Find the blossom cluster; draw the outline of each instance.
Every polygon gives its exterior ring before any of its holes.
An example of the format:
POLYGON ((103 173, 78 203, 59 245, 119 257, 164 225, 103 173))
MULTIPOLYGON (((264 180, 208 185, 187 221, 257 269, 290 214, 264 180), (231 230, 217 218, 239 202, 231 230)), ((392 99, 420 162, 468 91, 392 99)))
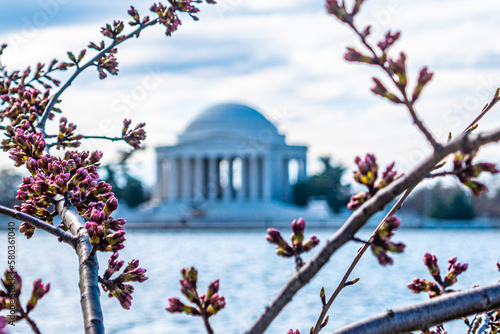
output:
POLYGON ((414 293, 429 292, 430 299, 431 298, 453 291, 448 288, 454 285, 457 281, 458 276, 467 270, 469 264, 465 263, 464 264, 457 262, 457 258, 453 257, 448 260, 448 271, 444 279, 441 276, 440 269, 438 265, 436 256, 429 253, 425 253, 423 259, 423 260, 435 282, 423 279, 416 278, 406 286, 414 293))
POLYGON ((326 8, 329 13, 335 15, 339 20, 343 22, 352 24, 354 16, 359 12, 361 6, 365 0, 355 0, 352 11, 350 12, 347 11, 344 1, 340 4, 339 4, 338 0, 326 0, 326 8))
POLYGON ((111 278, 114 274, 120 271, 124 264, 124 261, 118 261, 119 254, 115 251, 111 256, 108 262, 108 266, 102 278, 100 276, 99 281, 104 291, 108 292, 108 297, 116 297, 121 305, 125 309, 130 309, 132 300, 132 294, 134 291, 134 286, 124 283, 131 282, 137 282, 142 283, 148 279, 145 275, 147 270, 143 268, 139 268, 139 260, 133 260, 129 262, 121 274, 112 280, 111 278))
MULTIPOLYGON (((185 12, 189 14, 194 20, 198 20, 198 18, 192 14, 199 12, 199 9, 192 5, 194 3, 201 3, 201 0, 169 0, 170 6, 166 6, 161 3, 156 4, 156 3, 151 6, 150 10, 158 15, 158 22, 166 27, 166 35, 170 37, 172 33, 177 30, 181 22, 176 13, 177 11, 181 12, 185 12)), ((212 0, 206 0, 207 3, 211 4, 215 4, 216 2, 212 0)))
MULTIPOLYGON (((45 144, 41 133, 34 133, 18 129, 13 143, 18 146, 10 149, 11 157, 18 166, 25 164, 31 176, 23 178, 23 182, 19 187, 17 199, 23 202, 16 209, 44 220, 51 223, 56 212, 50 212, 49 208, 52 204, 53 195, 59 194, 64 195, 71 203, 87 222, 85 226, 88 231, 92 245, 98 250, 105 251, 116 251, 123 248, 124 235, 125 233, 122 226, 126 222, 122 219, 115 219, 110 215, 118 208, 118 202, 111 190, 111 186, 103 181, 99 181, 97 170, 102 153, 98 151, 90 152, 67 151, 62 159, 44 153, 45 144)), ((34 227, 24 222, 20 228, 29 239, 34 234, 34 227)))
MULTIPOLYGON (((379 95, 394 103, 401 104, 413 104, 419 97, 424 87, 432 78, 433 74, 425 67, 420 70, 418 80, 412 95, 411 101, 408 100, 406 90, 408 80, 406 70, 406 55, 401 52, 398 59, 393 59, 388 56, 389 50, 401 36, 401 32, 394 32, 388 31, 382 40, 377 43, 378 51, 376 51, 370 47, 371 55, 366 55, 353 48, 348 47, 344 57, 347 61, 354 62, 359 62, 382 67, 390 76, 397 87, 402 94, 401 98, 395 94, 390 92, 378 78, 373 78, 376 86, 371 90, 374 94, 379 95)), ((371 26, 369 25, 360 32, 354 27, 354 18, 365 0, 355 0, 351 13, 346 9, 344 1, 340 4, 338 0, 326 0, 326 8, 329 13, 335 16, 341 21, 351 26, 355 30, 366 45, 366 38, 371 34, 371 26)))
MULTIPOLYGON (((18 194, 16 198, 22 203, 14 208, 20 211, 32 215, 45 221, 51 223, 57 212, 49 210, 53 203, 53 196, 58 194, 64 195, 85 219, 91 242, 96 250, 107 251, 116 251, 123 248, 124 236, 125 232, 122 227, 124 220, 112 218, 111 213, 117 209, 118 204, 109 184, 99 180, 97 170, 102 153, 98 151, 90 152, 67 151, 61 159, 46 153, 48 149, 43 132, 35 132, 33 123, 30 117, 25 117, 27 112, 18 112, 14 104, 10 106, 9 115, 5 114, 11 121, 11 125, 7 126, 5 130, 7 137, 2 143, 2 149, 8 152, 16 167, 25 166, 31 175, 23 178, 22 184, 18 186, 18 194)), ((67 122, 66 118, 61 118, 57 145, 60 147, 77 146, 79 140, 82 136, 74 135, 75 125, 67 122)), ((135 146, 139 146, 140 138, 144 138, 143 128, 139 128, 127 134, 128 138, 135 146)), ((29 239, 36 229, 31 225, 24 223, 20 225, 20 229, 29 239)), ((29 115, 40 116, 42 112, 32 106, 33 111, 29 115)), ((36 100, 38 95, 28 94, 27 97, 36 100)), ((66 229, 65 225, 60 227, 66 229)))
MULTIPOLYGON (((29 121, 31 125, 42 115, 50 100, 50 90, 47 89, 44 93, 36 89, 22 85, 16 85, 16 81, 25 81, 24 73, 18 80, 14 79, 16 75, 0 81, 0 96, 2 108, 0 110, 0 121, 6 119, 10 120, 10 134, 13 130, 13 129, 24 121, 29 121)), ((52 111, 48 119, 52 119, 56 116, 52 111)), ((6 145, 8 140, 9 139, 4 139, 1 145, 6 145)), ((60 109, 54 107, 53 112, 60 112, 60 109)))
POLYGON ((444 328, 442 324, 436 326, 435 330, 425 330, 421 333, 424 334, 446 334, 448 333, 444 328))
POLYGON ((460 182, 469 188, 474 196, 480 197, 483 192, 488 192, 488 187, 484 184, 475 180, 482 172, 487 172, 493 174, 499 173, 499 171, 496 164, 484 162, 480 163, 472 163, 477 153, 477 149, 472 151, 466 152, 459 151, 454 154, 453 167, 453 174, 456 175, 460 182))
MULTIPOLYGON (((308 252, 319 244, 319 240, 316 236, 312 236, 304 241, 304 232, 306 225, 304 219, 300 218, 297 220, 293 220, 291 224, 292 229, 291 240, 292 241, 291 245, 283 239, 280 233, 277 229, 271 228, 267 230, 268 236, 267 234, 266 240, 271 243, 276 245, 277 254, 283 257, 296 257, 298 260, 301 253, 308 252)), ((297 262, 297 270, 302 266, 302 261, 297 262)))
POLYGON ((77 127, 73 122, 68 124, 68 120, 64 117, 61 117, 59 121, 60 121, 59 129, 59 133, 57 136, 57 142, 54 144, 57 149, 71 147, 75 148, 80 146, 80 140, 84 138, 84 136, 80 134, 74 134, 77 127))
POLYGON ((134 129, 130 129, 131 120, 125 119, 123 123, 124 125, 122 131, 122 139, 135 149, 141 149, 141 142, 146 139, 146 133, 144 129, 145 123, 139 123, 134 129))
MULTIPOLYGON (((355 162, 358 168, 354 173, 353 177, 356 182, 365 186, 368 191, 363 191, 353 195, 350 200, 347 206, 348 210, 355 210, 372 197, 381 189, 386 187, 393 182, 404 175, 394 171, 394 162, 387 166, 381 177, 379 177, 378 166, 376 158, 373 154, 367 154, 364 160, 359 157, 355 157, 355 162)), ((401 222, 396 216, 392 215, 385 219, 380 227, 374 236, 370 245, 372 252, 377 258, 380 264, 384 266, 388 264, 393 264, 393 260, 386 252, 400 253, 404 252, 405 244, 392 242, 391 239, 394 234, 394 230, 400 227, 401 222)))
MULTIPOLYGON (((201 0, 169 0, 170 5, 166 6, 161 3, 155 3, 150 7, 150 11, 158 16, 157 20, 150 20, 149 16, 144 16, 142 20, 137 10, 132 5, 127 13, 132 17, 132 21, 128 22, 129 26, 139 26, 133 36, 139 37, 141 28, 158 23, 166 27, 166 35, 171 36, 173 32, 177 30, 181 22, 176 12, 186 12, 195 20, 199 20, 194 14, 200 10, 191 4, 196 3, 201 3, 201 0)), ((101 28, 101 34, 106 37, 112 39, 112 45, 106 49, 104 40, 97 44, 91 41, 87 47, 101 52, 100 56, 96 59, 93 65, 97 67, 100 79, 105 79, 107 74, 118 75, 118 63, 116 57, 117 50, 114 46, 132 37, 132 35, 126 35, 122 33, 125 27, 124 22, 116 19, 112 24, 107 24, 101 28)), ((74 56, 70 58, 71 62, 63 64, 64 67, 73 66, 78 64, 83 56, 77 60, 74 56)), ((207 3, 214 4, 217 3, 212 0, 206 0, 207 3)))
POLYGON ((358 167, 358 171, 354 171, 354 181, 367 187, 368 191, 359 193, 352 196, 347 206, 348 210, 355 210, 361 206, 365 202, 376 194, 380 189, 384 188, 396 180, 403 176, 403 174, 399 174, 393 170, 395 164, 394 162, 387 166, 381 177, 378 179, 378 166, 376 158, 373 154, 367 154, 364 160, 359 157, 355 157, 355 162, 358 167))
MULTIPOLYGON (((0 290, 0 310, 9 310, 9 315, 5 319, 9 322, 16 322, 21 320, 28 316, 28 315, 36 306, 38 302, 42 297, 50 291, 50 283, 42 284, 41 279, 34 280, 33 289, 31 295, 25 308, 23 308, 20 302, 20 296, 22 288, 22 277, 14 270, 6 270, 4 273, 4 278, 1 279, 4 290, 0 290)), ((0 334, 2 329, 0 326, 0 334)))
POLYGON ((181 287, 181 291, 194 306, 187 305, 183 303, 176 297, 169 298, 169 306, 165 309, 171 313, 184 313, 196 316, 201 316, 207 319, 217 313, 223 308, 225 307, 225 297, 218 295, 219 287, 219 280, 217 279, 209 284, 206 294, 198 294, 197 289, 197 285, 198 271, 193 267, 189 268, 183 268, 181 271, 182 278, 180 281, 181 287))
POLYGON ((388 264, 393 264, 393 259, 386 252, 399 253, 404 252, 406 245, 400 242, 398 243, 391 242, 391 238, 394 234, 394 230, 400 227, 401 223, 397 217, 393 215, 394 216, 390 216, 384 220, 380 228, 378 229, 370 246, 373 254, 376 256, 380 264, 384 266, 388 264))

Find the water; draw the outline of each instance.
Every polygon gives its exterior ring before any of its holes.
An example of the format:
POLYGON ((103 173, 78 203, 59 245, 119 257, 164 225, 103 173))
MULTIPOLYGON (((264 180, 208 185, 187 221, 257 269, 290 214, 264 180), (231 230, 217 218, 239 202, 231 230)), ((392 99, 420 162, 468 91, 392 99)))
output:
MULTIPOLYGON (((169 297, 181 297, 179 283, 181 267, 195 266, 199 272, 199 290, 205 290, 211 280, 220 279, 220 294, 226 297, 226 308, 210 320, 216 333, 241 333, 250 327, 294 271, 294 261, 275 256, 274 247, 265 241, 265 231, 129 231, 127 235, 126 247, 119 258, 127 261, 138 257, 142 267, 147 267, 149 280, 141 284, 137 283, 131 310, 123 310, 117 301, 104 295, 101 299, 107 333, 205 333, 200 318, 165 312, 169 297)), ((397 232, 394 240, 407 243, 406 253, 394 255, 395 264, 386 268, 380 266, 368 251, 351 277, 362 278, 357 284, 343 290, 330 311, 330 322, 323 332, 327 333, 341 326, 365 317, 427 299, 427 295, 411 293, 405 286, 416 277, 431 278, 422 262, 422 256, 427 251, 436 254, 444 271, 449 257, 457 255, 459 262, 469 262, 469 270, 458 279, 457 289, 465 289, 474 284, 487 284, 497 281, 498 275, 495 263, 500 260, 500 230, 403 230, 397 232)), ((31 314, 43 333, 83 333, 79 297, 76 254, 68 245, 60 243, 51 235, 38 231, 31 240, 25 240, 21 234, 17 236, 18 270, 23 278, 24 287, 21 299, 26 303, 34 279, 39 278, 51 283, 51 290, 31 314)), ((266 333, 286 333, 289 328, 297 329, 306 334, 316 320, 321 308, 319 293, 321 286, 331 293, 360 245, 352 243, 340 251, 310 284, 301 290, 273 323, 266 333)), ((465 327, 460 321, 447 326, 450 333, 465 333, 465 327)), ((32 333, 23 321, 10 333, 32 333)), ((311 231, 324 242, 334 231, 311 231)), ((6 242, 1 242, 0 257, 6 266, 6 242)), ((101 274, 107 266, 107 257, 100 256, 101 274)), ((0 231, 0 240, 7 240, 6 231, 0 231)), ((309 260, 313 254, 307 254, 303 260, 309 260)), ((359 237, 367 237, 368 230, 359 237)))

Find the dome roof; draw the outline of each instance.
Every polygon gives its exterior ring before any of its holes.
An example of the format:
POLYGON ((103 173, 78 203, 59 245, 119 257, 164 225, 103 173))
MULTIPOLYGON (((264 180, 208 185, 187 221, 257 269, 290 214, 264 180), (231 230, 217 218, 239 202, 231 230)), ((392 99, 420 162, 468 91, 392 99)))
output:
POLYGON ((282 137, 278 132, 275 126, 258 111, 245 105, 234 103, 226 103, 213 106, 204 111, 188 126, 183 134, 179 136, 179 143, 186 142, 193 140, 198 140, 216 134, 236 134, 240 136, 258 136, 262 131, 266 131, 266 136, 270 135, 275 138, 282 137))

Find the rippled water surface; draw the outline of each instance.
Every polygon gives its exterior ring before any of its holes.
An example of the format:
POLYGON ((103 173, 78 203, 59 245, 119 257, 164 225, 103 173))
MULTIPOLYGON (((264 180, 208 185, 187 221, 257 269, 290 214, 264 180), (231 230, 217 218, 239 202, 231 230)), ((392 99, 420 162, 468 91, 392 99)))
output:
MULTIPOLYGON (((147 268, 149 280, 136 286, 132 308, 128 311, 121 308, 116 300, 103 295, 102 303, 106 333, 204 333, 204 327, 198 318, 165 312, 169 297, 181 297, 179 285, 181 267, 195 266, 199 272, 199 288, 204 290, 210 281, 220 278, 220 294, 226 297, 227 306, 210 321, 216 333, 243 333, 253 323, 294 271, 294 261, 276 256, 273 247, 265 239, 265 231, 128 231, 126 247, 121 253, 120 259, 128 261, 134 258, 140 259, 141 266, 147 268)), ((457 288, 465 289, 474 284, 493 283, 498 277, 495 263, 500 260, 500 230, 402 230, 397 233, 394 240, 407 243, 406 253, 394 256, 395 264, 386 268, 380 266, 368 252, 359 264, 352 277, 361 277, 359 283, 346 289, 341 293, 330 312, 330 322, 324 332, 328 332, 338 327, 368 316, 427 299, 426 295, 411 294, 405 285, 416 277, 430 277, 422 262, 422 255, 427 251, 436 254, 444 271, 448 257, 456 255, 460 261, 470 263, 469 269, 458 282, 457 288)), ((17 236, 17 268, 24 280, 24 289, 21 298, 26 303, 34 279, 39 278, 51 283, 51 292, 42 299, 32 315, 43 333, 84 333, 79 301, 77 257, 68 245, 57 242, 54 237, 38 231, 31 240, 25 240, 21 234, 17 236)), ((320 312, 319 290, 323 286, 331 294, 360 244, 350 244, 335 255, 330 262, 311 283, 300 291, 273 323, 266 333, 286 333, 289 328, 299 329, 303 333, 307 333, 320 312)), ((6 231, 0 233, 0 254, 0 269, 6 267, 6 231)), ((457 322, 447 326, 451 333, 465 333, 463 324, 457 322)), ((306 236, 314 232, 323 242, 335 231, 306 231, 306 236)), ((26 324, 20 323, 10 333, 32 333, 26 324)), ((107 266, 107 257, 100 256, 101 274, 107 266)), ((309 260, 314 250, 303 258, 309 260)), ((368 232, 360 235, 367 237, 368 232)))

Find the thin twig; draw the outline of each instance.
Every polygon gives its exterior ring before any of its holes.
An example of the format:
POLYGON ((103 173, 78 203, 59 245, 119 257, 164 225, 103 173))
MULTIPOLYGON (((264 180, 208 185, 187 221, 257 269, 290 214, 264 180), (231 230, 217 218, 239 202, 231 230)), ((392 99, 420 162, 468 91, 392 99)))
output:
POLYGON ((83 66, 79 66, 75 72, 68 80, 56 93, 51 99, 48 104, 43 113, 40 120, 37 125, 37 129, 40 131, 44 131, 46 122, 47 121, 52 110, 57 102, 59 98, 65 90, 69 87, 79 74, 87 68, 94 65, 96 61, 97 61, 107 53, 120 44, 125 41, 135 36, 138 36, 141 31, 147 27, 154 25, 158 22, 158 18, 143 24, 141 23, 137 29, 130 33, 123 39, 119 41, 115 40, 107 47, 101 51, 83 66))
MULTIPOLYGON (((347 280, 360 259, 371 244, 375 235, 382 226, 385 220, 390 216, 395 214, 399 210, 403 203, 414 189, 416 186, 407 190, 405 193, 391 209, 384 219, 381 222, 370 237, 368 241, 359 250, 341 281, 327 303, 322 307, 322 311, 314 328, 314 334, 318 334, 321 329, 321 325, 328 310, 336 297, 345 286, 347 280)), ((467 130, 468 129, 475 125, 498 100, 498 90, 491 103, 484 109, 480 116, 475 119, 464 131, 463 134, 466 134, 467 130)), ((450 175, 456 175, 457 171, 447 171, 443 172, 435 173, 427 175, 428 178, 440 177, 450 175)), ((357 241, 355 237, 352 240, 357 241)))
POLYGON ((203 316, 202 316, 204 323, 206 329, 208 334, 214 334, 214 332, 209 322, 209 319, 206 313, 208 313, 205 311, 203 316))
POLYGON ((313 333, 316 334, 321 331, 321 325, 326 317, 327 313, 333 302, 336 298, 342 289, 346 287, 346 283, 349 277, 359 261, 363 255, 372 243, 376 235, 380 229, 384 224, 387 218, 395 214, 399 210, 403 203, 413 190, 414 190, 415 186, 414 187, 407 189, 403 196, 400 198, 377 227, 369 238, 368 241, 361 246, 357 253, 343 277, 334 292, 329 299, 327 303, 323 305, 321 313, 314 327, 313 333))
POLYGON ((292 299, 294 295, 314 277, 336 251, 352 239, 357 232, 365 225, 368 219, 408 188, 414 187, 432 171, 438 163, 450 154, 459 150, 470 149, 476 149, 488 143, 500 141, 500 128, 492 132, 475 135, 469 134, 462 135, 442 146, 441 150, 435 151, 411 172, 382 189, 353 213, 339 230, 329 239, 312 260, 304 265, 298 272, 294 273, 276 297, 266 308, 262 314, 247 332, 252 334, 263 333, 273 320, 292 299))
POLYGON ((475 126, 484 115, 499 101, 500 101, 500 97, 499 96, 500 92, 500 88, 498 88, 493 98, 490 103, 485 106, 482 111, 481 114, 472 121, 463 132, 464 133, 468 131, 475 126))
POLYGON ((0 214, 8 216, 17 220, 25 222, 37 228, 45 231, 53 235, 58 237, 59 240, 64 242, 70 245, 75 249, 77 240, 75 237, 59 228, 46 222, 39 219, 28 214, 5 207, 0 205, 0 214))
POLYGON ((457 173, 457 171, 443 171, 445 172, 433 173, 430 174, 426 177, 428 178, 432 178, 441 177, 449 175, 456 175, 457 173))
POLYGON ((356 237, 353 237, 352 240, 356 242, 362 243, 364 244, 369 242, 364 240, 363 240, 356 237))
POLYGON ((84 139, 100 139, 113 141, 117 141, 124 140, 124 138, 122 137, 116 137, 98 136, 84 136, 84 139))
POLYGON ((42 334, 37 326, 37 325, 29 316, 21 305, 21 303, 18 297, 15 298, 15 302, 18 306, 19 305, 18 309, 21 314, 22 317, 26 320, 33 331, 34 332, 37 334, 42 334))
MULTIPOLYGON (((418 116, 416 111, 414 107, 414 101, 409 100, 406 92, 406 88, 401 88, 397 83, 392 72, 382 64, 378 63, 377 65, 386 73, 387 73, 391 80, 401 93, 403 97, 403 104, 405 104, 412 118, 413 122, 419 129, 423 133, 427 140, 432 146, 434 150, 438 150, 440 148, 440 144, 436 140, 418 116)), ((367 47, 376 59, 380 59, 380 58, 372 47, 367 41, 365 37, 361 34, 352 21, 347 23, 354 31, 358 36, 365 47, 367 47)))
POLYGON ((7 78, 8 76, 7 72, 1 61, 1 56, 0 58, 0 72, 4 78, 7 78))

